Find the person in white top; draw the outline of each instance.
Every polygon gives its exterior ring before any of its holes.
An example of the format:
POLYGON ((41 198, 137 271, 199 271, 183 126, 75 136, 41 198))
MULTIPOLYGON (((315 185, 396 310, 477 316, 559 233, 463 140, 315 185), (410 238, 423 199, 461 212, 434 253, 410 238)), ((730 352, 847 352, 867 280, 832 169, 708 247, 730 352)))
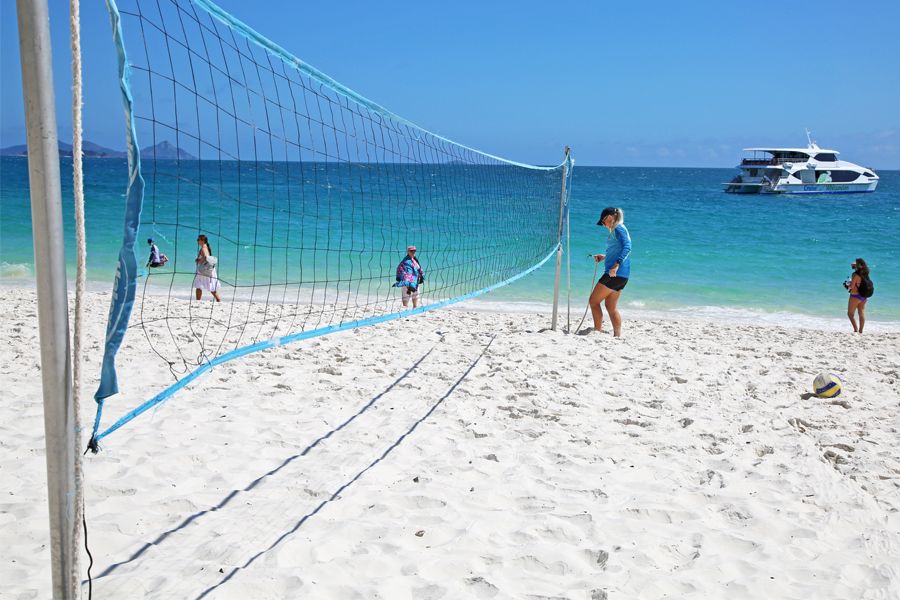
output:
POLYGON ((216 269, 217 259, 213 254, 206 235, 200 234, 197 239, 199 249, 198 254, 195 260, 196 265, 196 272, 193 284, 197 301, 201 299, 203 290, 210 291, 216 302, 221 302, 218 292, 219 282, 216 269))

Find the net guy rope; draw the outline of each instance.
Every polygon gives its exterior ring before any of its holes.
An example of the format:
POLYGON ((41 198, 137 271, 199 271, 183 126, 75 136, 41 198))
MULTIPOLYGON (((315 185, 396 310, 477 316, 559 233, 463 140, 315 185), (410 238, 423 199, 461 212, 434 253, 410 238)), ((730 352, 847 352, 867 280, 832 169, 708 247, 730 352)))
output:
POLYGON ((316 70, 207 0, 107 0, 119 65, 129 171, 124 233, 108 326, 97 411, 90 447, 216 366, 246 354, 292 342, 430 311, 486 293, 523 277, 545 263, 561 246, 573 163, 567 151, 561 165, 547 168, 517 163, 461 145, 415 125, 316 70), (139 333, 145 338, 148 367, 159 368, 166 379, 153 397, 136 406, 117 406, 113 422, 101 430, 105 399, 119 392, 115 356, 125 336, 139 333), (164 253, 169 262, 153 259, 164 253))

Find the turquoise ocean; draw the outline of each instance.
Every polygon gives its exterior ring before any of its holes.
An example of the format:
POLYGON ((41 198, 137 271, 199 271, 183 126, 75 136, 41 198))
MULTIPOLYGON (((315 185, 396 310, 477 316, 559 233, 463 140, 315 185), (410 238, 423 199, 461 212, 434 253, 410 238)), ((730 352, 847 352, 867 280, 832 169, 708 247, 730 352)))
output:
MULTIPOLYGON (((841 284, 850 274, 850 263, 858 256, 868 261, 876 288, 866 314, 879 328, 900 329, 900 171, 880 171, 881 182, 876 193, 796 196, 780 195, 736 195, 723 193, 721 184, 733 178, 734 169, 575 167, 571 192, 571 281, 573 314, 579 318, 592 283, 594 265, 588 254, 604 251, 606 230, 595 225, 603 206, 621 206, 633 240, 632 275, 621 302, 626 313, 694 315, 752 322, 845 327, 847 294, 841 284)), ((88 159, 85 163, 85 179, 89 285, 93 289, 111 289, 121 242, 127 173, 124 159, 88 159)), ((33 285, 34 266, 26 158, 4 157, 0 160, 0 283, 7 285, 33 285)), ((553 299, 554 265, 552 260, 536 272, 483 298, 494 307, 549 305, 553 299)), ((74 274, 74 223, 71 199, 71 161, 63 159, 64 214, 70 275, 74 274)), ((564 256, 562 281, 563 307, 567 284, 564 256)), ((421 259, 428 265, 427 248, 422 248, 421 259)), ((140 244, 139 264, 143 262, 144 244, 140 244)), ((140 231, 140 242, 151 232, 140 231)))

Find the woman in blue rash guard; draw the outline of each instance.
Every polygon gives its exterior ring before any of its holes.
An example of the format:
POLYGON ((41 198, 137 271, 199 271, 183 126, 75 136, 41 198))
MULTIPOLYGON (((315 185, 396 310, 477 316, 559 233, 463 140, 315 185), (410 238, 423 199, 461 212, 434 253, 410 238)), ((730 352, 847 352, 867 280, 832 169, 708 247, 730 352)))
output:
POLYGON ((606 253, 594 255, 595 262, 605 261, 604 272, 590 296, 589 303, 596 331, 602 331, 603 314, 600 303, 605 303, 613 329, 613 335, 618 338, 621 334, 622 319, 616 305, 630 275, 630 255, 632 246, 629 232, 623 223, 625 215, 620 208, 608 207, 603 210, 597 224, 605 227, 609 230, 606 253))

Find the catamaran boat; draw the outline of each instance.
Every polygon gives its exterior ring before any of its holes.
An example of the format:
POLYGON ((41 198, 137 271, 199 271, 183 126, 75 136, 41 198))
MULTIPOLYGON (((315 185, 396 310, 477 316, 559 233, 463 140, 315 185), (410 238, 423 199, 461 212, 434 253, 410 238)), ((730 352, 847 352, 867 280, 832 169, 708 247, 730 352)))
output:
POLYGON ((742 171, 730 182, 725 184, 725 192, 749 194, 766 193, 809 194, 874 192, 880 179, 873 169, 838 159, 838 151, 820 148, 811 138, 807 129, 808 148, 746 148, 744 152, 753 153, 751 157, 744 158, 738 168, 742 171))

